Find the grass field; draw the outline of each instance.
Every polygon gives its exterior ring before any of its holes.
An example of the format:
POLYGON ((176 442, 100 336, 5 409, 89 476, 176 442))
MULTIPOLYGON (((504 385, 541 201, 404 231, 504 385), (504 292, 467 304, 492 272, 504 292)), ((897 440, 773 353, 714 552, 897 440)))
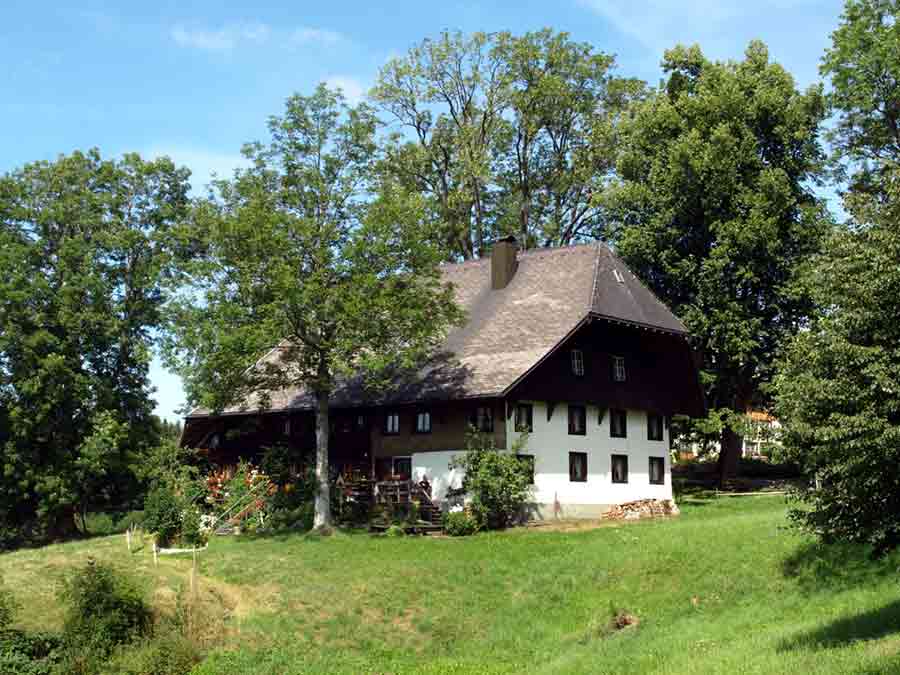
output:
MULTIPOLYGON (((297 534, 264 538, 219 538, 201 557, 200 592, 225 619, 226 632, 197 672, 206 673, 806 673, 872 674, 900 672, 900 555, 872 563, 861 549, 817 546, 786 527, 784 498, 766 495, 689 501, 679 518, 563 531, 530 528, 467 538, 377 538, 362 534, 338 534, 325 540, 297 534), (610 626, 616 612, 630 612, 639 622, 620 631, 610 626)), ((93 556, 133 570, 151 587, 155 604, 165 609, 188 580, 189 560, 163 559, 155 569, 149 547, 129 555, 122 537, 109 537, 1 555, 0 574, 25 606, 18 623, 25 628, 57 629, 61 617, 54 586, 66 569, 93 556)))

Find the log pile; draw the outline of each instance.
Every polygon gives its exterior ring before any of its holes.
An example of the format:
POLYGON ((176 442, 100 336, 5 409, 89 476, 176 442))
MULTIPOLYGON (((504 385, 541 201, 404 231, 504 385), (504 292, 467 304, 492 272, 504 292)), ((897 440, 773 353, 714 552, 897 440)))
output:
POLYGON ((618 505, 613 505, 603 518, 607 520, 627 520, 675 515, 679 513, 678 505, 672 500, 665 500, 645 499, 630 502, 618 505))

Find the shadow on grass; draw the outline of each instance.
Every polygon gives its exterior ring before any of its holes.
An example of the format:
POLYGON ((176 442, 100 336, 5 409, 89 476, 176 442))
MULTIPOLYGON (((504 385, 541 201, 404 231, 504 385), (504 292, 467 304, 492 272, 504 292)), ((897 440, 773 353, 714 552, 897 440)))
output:
POLYGON ((869 640, 881 638, 896 633, 900 633, 900 599, 877 609, 872 610, 850 617, 840 619, 820 628, 800 634, 782 643, 779 647, 779 651, 808 648, 832 648, 845 646, 861 640, 869 640))
POLYGON ((830 592, 852 588, 860 585, 877 583, 885 579, 894 578, 900 569, 900 550, 879 559, 872 559, 872 547, 856 544, 811 542, 802 546, 785 560, 782 565, 782 573, 786 578, 794 580, 802 591, 807 593, 830 592))

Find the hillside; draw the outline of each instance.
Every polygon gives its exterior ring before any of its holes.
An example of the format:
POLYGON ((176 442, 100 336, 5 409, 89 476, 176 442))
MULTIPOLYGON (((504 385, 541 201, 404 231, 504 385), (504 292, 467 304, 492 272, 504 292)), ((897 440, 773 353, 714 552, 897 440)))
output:
MULTIPOLYGON (((196 671, 203 673, 391 672, 477 673, 891 673, 900 671, 900 590, 896 573, 900 556, 872 563, 860 549, 818 547, 786 527, 784 498, 771 496, 693 500, 678 519, 563 530, 532 528, 468 538, 376 538, 363 534, 339 534, 326 540, 295 534, 262 538, 218 538, 201 558, 199 588, 212 655, 196 671), (612 626, 613 615, 632 615, 638 621, 620 630, 612 626)), ((175 611, 177 593, 187 593, 190 560, 163 559, 155 568, 149 547, 129 555, 123 537, 110 537, 0 555, 0 574, 25 607, 18 621, 23 628, 58 629, 61 614, 54 595, 56 583, 66 569, 92 556, 135 571, 149 586, 160 611, 175 611)))

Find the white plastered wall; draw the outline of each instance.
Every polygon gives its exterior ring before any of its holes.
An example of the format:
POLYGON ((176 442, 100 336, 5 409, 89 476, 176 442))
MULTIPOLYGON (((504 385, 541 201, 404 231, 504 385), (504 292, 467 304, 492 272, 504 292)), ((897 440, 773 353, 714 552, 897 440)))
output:
MULTIPOLYGON (((669 452, 669 430, 664 428, 663 441, 647 440, 647 416, 643 410, 627 410, 627 438, 612 438, 610 434, 609 411, 605 410, 602 422, 598 423, 599 409, 595 406, 586 406, 586 435, 569 435, 568 430, 568 403, 556 404, 551 419, 547 420, 547 403, 533 402, 533 432, 529 434, 527 445, 519 451, 535 457, 534 501, 539 506, 537 516, 546 517, 553 515, 594 517, 601 514, 609 505, 650 498, 663 500, 672 498, 671 471, 669 452), (583 452, 587 454, 588 471, 585 483, 569 481, 569 452, 583 452), (611 454, 628 455, 628 484, 614 484, 611 477, 611 454), (649 460, 651 456, 664 458, 664 485, 651 484, 649 480, 649 460)), ((448 489, 461 487, 462 470, 449 468, 450 460, 462 450, 451 452, 425 452, 412 455, 413 476, 417 480, 427 478, 431 484, 433 498, 437 501, 443 500, 448 489)), ((514 414, 505 420, 509 450, 520 435, 514 429, 514 414)))

